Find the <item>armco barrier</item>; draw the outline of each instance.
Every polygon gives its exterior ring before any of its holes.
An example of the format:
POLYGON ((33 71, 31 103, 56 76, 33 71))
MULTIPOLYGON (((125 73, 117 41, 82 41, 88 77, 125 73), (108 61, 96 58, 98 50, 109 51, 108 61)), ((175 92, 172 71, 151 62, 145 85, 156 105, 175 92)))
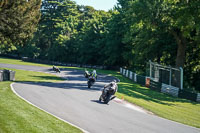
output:
POLYGON ((134 72, 130 71, 129 77, 132 81, 133 77, 133 73, 134 72))
POLYGON ((125 77, 126 70, 127 69, 123 69, 123 74, 125 77))
POLYGON ((120 74, 122 74, 123 70, 123 68, 120 68, 120 74))
POLYGON ((129 70, 126 70, 126 77, 129 77, 129 70))
POLYGON ((137 82, 137 75, 138 74, 134 73, 134 82, 137 82))
POLYGON ((146 82, 146 77, 144 76, 139 75, 135 76, 137 77, 137 83, 138 83, 145 86, 146 82))
POLYGON ((197 93, 197 97, 196 101, 199 102, 200 102, 200 93, 197 93))
POLYGON ((165 84, 162 83, 162 85, 161 92, 169 94, 173 96, 179 97, 178 96, 179 92, 179 88, 165 84))
POLYGON ((135 82, 137 82, 137 74, 132 72, 133 71, 129 71, 129 75, 128 78, 135 82))
POLYGON ((150 80, 150 84, 149 88, 153 90, 155 90, 161 92, 162 83, 153 81, 154 80, 150 80))
POLYGON ((198 96, 197 98, 197 93, 193 93, 185 90, 180 90, 178 96, 178 97, 190 100, 194 101, 198 101, 197 100, 198 96))

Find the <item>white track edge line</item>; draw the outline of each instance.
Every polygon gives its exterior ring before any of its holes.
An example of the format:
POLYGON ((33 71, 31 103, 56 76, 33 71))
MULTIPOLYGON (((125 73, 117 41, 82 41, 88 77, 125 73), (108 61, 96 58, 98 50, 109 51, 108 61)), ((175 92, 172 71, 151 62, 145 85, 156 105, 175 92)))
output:
POLYGON ((85 133, 89 133, 89 132, 78 126, 73 124, 68 121, 61 118, 49 112, 48 112, 45 110, 41 108, 36 105, 35 105, 21 96, 14 90, 13 84, 14 84, 16 83, 11 83, 10 86, 12 91, 19 97, 23 100, 30 104, 31 105, 41 110, 42 111, 43 111, 55 117, 60 120, 69 124, 72 126, 73 126, 79 129, 85 133))

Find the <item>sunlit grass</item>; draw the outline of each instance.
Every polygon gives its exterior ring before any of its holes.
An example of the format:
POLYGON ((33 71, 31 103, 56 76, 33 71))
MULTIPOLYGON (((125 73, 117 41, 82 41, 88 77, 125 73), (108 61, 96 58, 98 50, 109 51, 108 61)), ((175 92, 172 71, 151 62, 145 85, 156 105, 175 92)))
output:
MULTIPOLYGON (((53 132, 68 133, 77 133, 81 132, 80 130, 46 113, 32 106, 21 99, 12 92, 10 86, 11 82, 7 81, 2 81, 4 82, 0 82, 0 133, 28 133, 32 132, 37 133, 44 133, 48 132, 55 133, 53 132)), ((44 73, 36 72, 11 69, 16 71, 16 81, 43 82, 50 82, 61 81, 64 79, 59 78, 54 75, 44 73)))
POLYGON ((193 102, 185 99, 182 99, 178 98, 149 89, 150 88, 143 87, 127 78, 123 77, 119 72, 112 71, 98 70, 97 72, 111 75, 116 77, 121 80, 118 84, 119 88, 117 94, 116 94, 118 98, 123 98, 127 101, 131 103, 133 103, 144 108, 144 109, 148 110, 161 117, 175 121, 192 126, 200 128, 200 103, 193 102))
POLYGON ((25 81, 44 82, 54 82, 59 81, 63 81, 65 80, 61 78, 51 74, 41 72, 27 71, 22 70, 12 69, 9 68, 9 70, 17 71, 16 72, 16 81, 27 82, 25 81))

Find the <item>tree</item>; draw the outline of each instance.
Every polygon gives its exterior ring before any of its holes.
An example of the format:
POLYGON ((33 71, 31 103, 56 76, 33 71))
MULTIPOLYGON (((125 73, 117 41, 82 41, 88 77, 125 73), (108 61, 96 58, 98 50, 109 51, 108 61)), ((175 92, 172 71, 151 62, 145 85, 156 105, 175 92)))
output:
MULTIPOLYGON (((123 6, 123 4, 122 4, 122 8, 126 8, 124 10, 126 13, 127 19, 130 19, 136 23, 143 25, 145 25, 149 28, 153 30, 156 29, 160 29, 167 32, 172 35, 176 41, 177 45, 176 66, 177 67, 184 67, 185 60, 186 46, 188 45, 188 41, 192 39, 190 34, 195 31, 196 35, 194 36, 198 35, 199 31, 198 27, 199 23, 199 18, 198 13, 199 15, 199 9, 198 11, 199 5, 200 5, 198 1, 181 1, 163 0, 157 1, 145 0, 133 1, 129 0, 131 1, 126 1, 130 4, 123 6), (131 7, 132 8, 127 8, 127 7, 131 7), (130 15, 132 16, 127 16, 130 15)), ((119 0, 119 2, 123 2, 123 0, 119 0)))
MULTIPOLYGON (((27 40, 31 38, 33 34, 36 30, 37 25, 40 18, 40 13, 39 9, 40 9, 41 0, 33 0, 29 1, 23 0, 14 1, 10 0, 4 0, 5 2, 0 8, 0 38, 1 48, 14 48, 19 45, 23 46, 27 40)), ((4 49, 1 49, 1 52, 5 52, 8 50, 4 49)))
MULTIPOLYGON (((42 15, 37 31, 33 39, 28 41, 27 45, 23 48, 24 54, 36 58, 75 63, 101 65, 125 66, 140 74, 145 74, 146 62, 150 60, 166 65, 169 65, 179 67, 184 67, 185 77, 186 81, 188 81, 188 86, 197 87, 200 85, 195 81, 200 73, 199 61, 200 59, 199 53, 200 49, 200 9, 200 4, 199 0, 186 0, 188 1, 172 0, 119 0, 117 5, 114 9, 107 12, 103 11, 98 11, 89 6, 81 6, 70 0, 43 0, 41 9, 42 15)), ((5 44, 12 44, 14 39, 13 38, 6 38, 5 44)), ((7 49, 6 45, 1 45, 2 48, 7 49)), ((19 52, 22 49, 18 48, 17 48, 19 52)), ((7 3, 2 5, 6 7, 7 3)), ((1 9, 0 13, 4 11, 1 9)), ((1 22, 4 20, 0 18, 1 22)))
MULTIPOLYGON (((79 62, 91 64, 103 64, 104 62, 105 57, 104 54, 105 40, 104 36, 106 32, 107 29, 105 28, 108 18, 110 18, 110 13, 108 13, 104 11, 95 11, 94 14, 93 13, 89 13, 87 14, 93 14, 92 17, 91 19, 88 19, 84 21, 83 26, 80 31, 78 36, 79 42, 78 40, 79 46, 79 52, 78 54, 80 55, 79 62)), ((91 10, 90 10, 90 11, 94 12, 91 10)))
POLYGON ((42 15, 41 19, 39 23, 39 27, 37 32, 35 35, 35 42, 33 41, 40 49, 42 51, 38 52, 40 53, 39 58, 53 60, 57 60, 62 61, 63 59, 67 57, 65 56, 68 52, 69 43, 66 43, 74 36, 72 35, 76 33, 76 28, 78 24, 77 20, 78 14, 78 10, 77 5, 73 2, 69 0, 43 0, 41 9, 42 15))
POLYGON ((105 26, 106 26, 107 32, 106 31, 104 38, 105 36, 105 44, 104 51, 105 55, 104 62, 106 65, 113 65, 119 66, 126 65, 127 60, 123 56, 125 52, 125 45, 122 41, 123 37, 125 33, 126 25, 124 21, 123 20, 123 16, 116 10, 112 10, 114 11, 110 11, 111 15, 112 15, 105 26))
MULTIPOLYGON (((127 57, 131 57, 136 64, 142 64, 141 61, 145 62, 149 59, 165 64, 184 68, 185 80, 187 82, 191 82, 187 85, 192 86, 199 86, 196 81, 199 73, 199 57, 198 53, 200 44, 199 41, 200 37, 199 36, 200 31, 199 27, 200 23, 200 9, 200 0, 195 1, 163 0, 156 1, 148 0, 118 0, 120 9, 119 7, 120 14, 124 16, 124 20, 128 28, 125 33, 123 37, 123 42, 131 49, 127 57), (134 58, 129 55, 136 56, 134 58)), ((143 66, 139 66, 140 68, 143 66)))

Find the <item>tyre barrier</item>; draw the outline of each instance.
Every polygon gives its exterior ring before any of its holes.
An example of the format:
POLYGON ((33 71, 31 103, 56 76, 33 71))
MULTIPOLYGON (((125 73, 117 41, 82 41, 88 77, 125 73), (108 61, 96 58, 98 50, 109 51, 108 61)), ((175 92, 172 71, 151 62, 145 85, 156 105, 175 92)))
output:
POLYGON ((15 79, 15 71, 9 70, 3 69, 5 70, 0 70, 0 81, 14 81, 15 79))

